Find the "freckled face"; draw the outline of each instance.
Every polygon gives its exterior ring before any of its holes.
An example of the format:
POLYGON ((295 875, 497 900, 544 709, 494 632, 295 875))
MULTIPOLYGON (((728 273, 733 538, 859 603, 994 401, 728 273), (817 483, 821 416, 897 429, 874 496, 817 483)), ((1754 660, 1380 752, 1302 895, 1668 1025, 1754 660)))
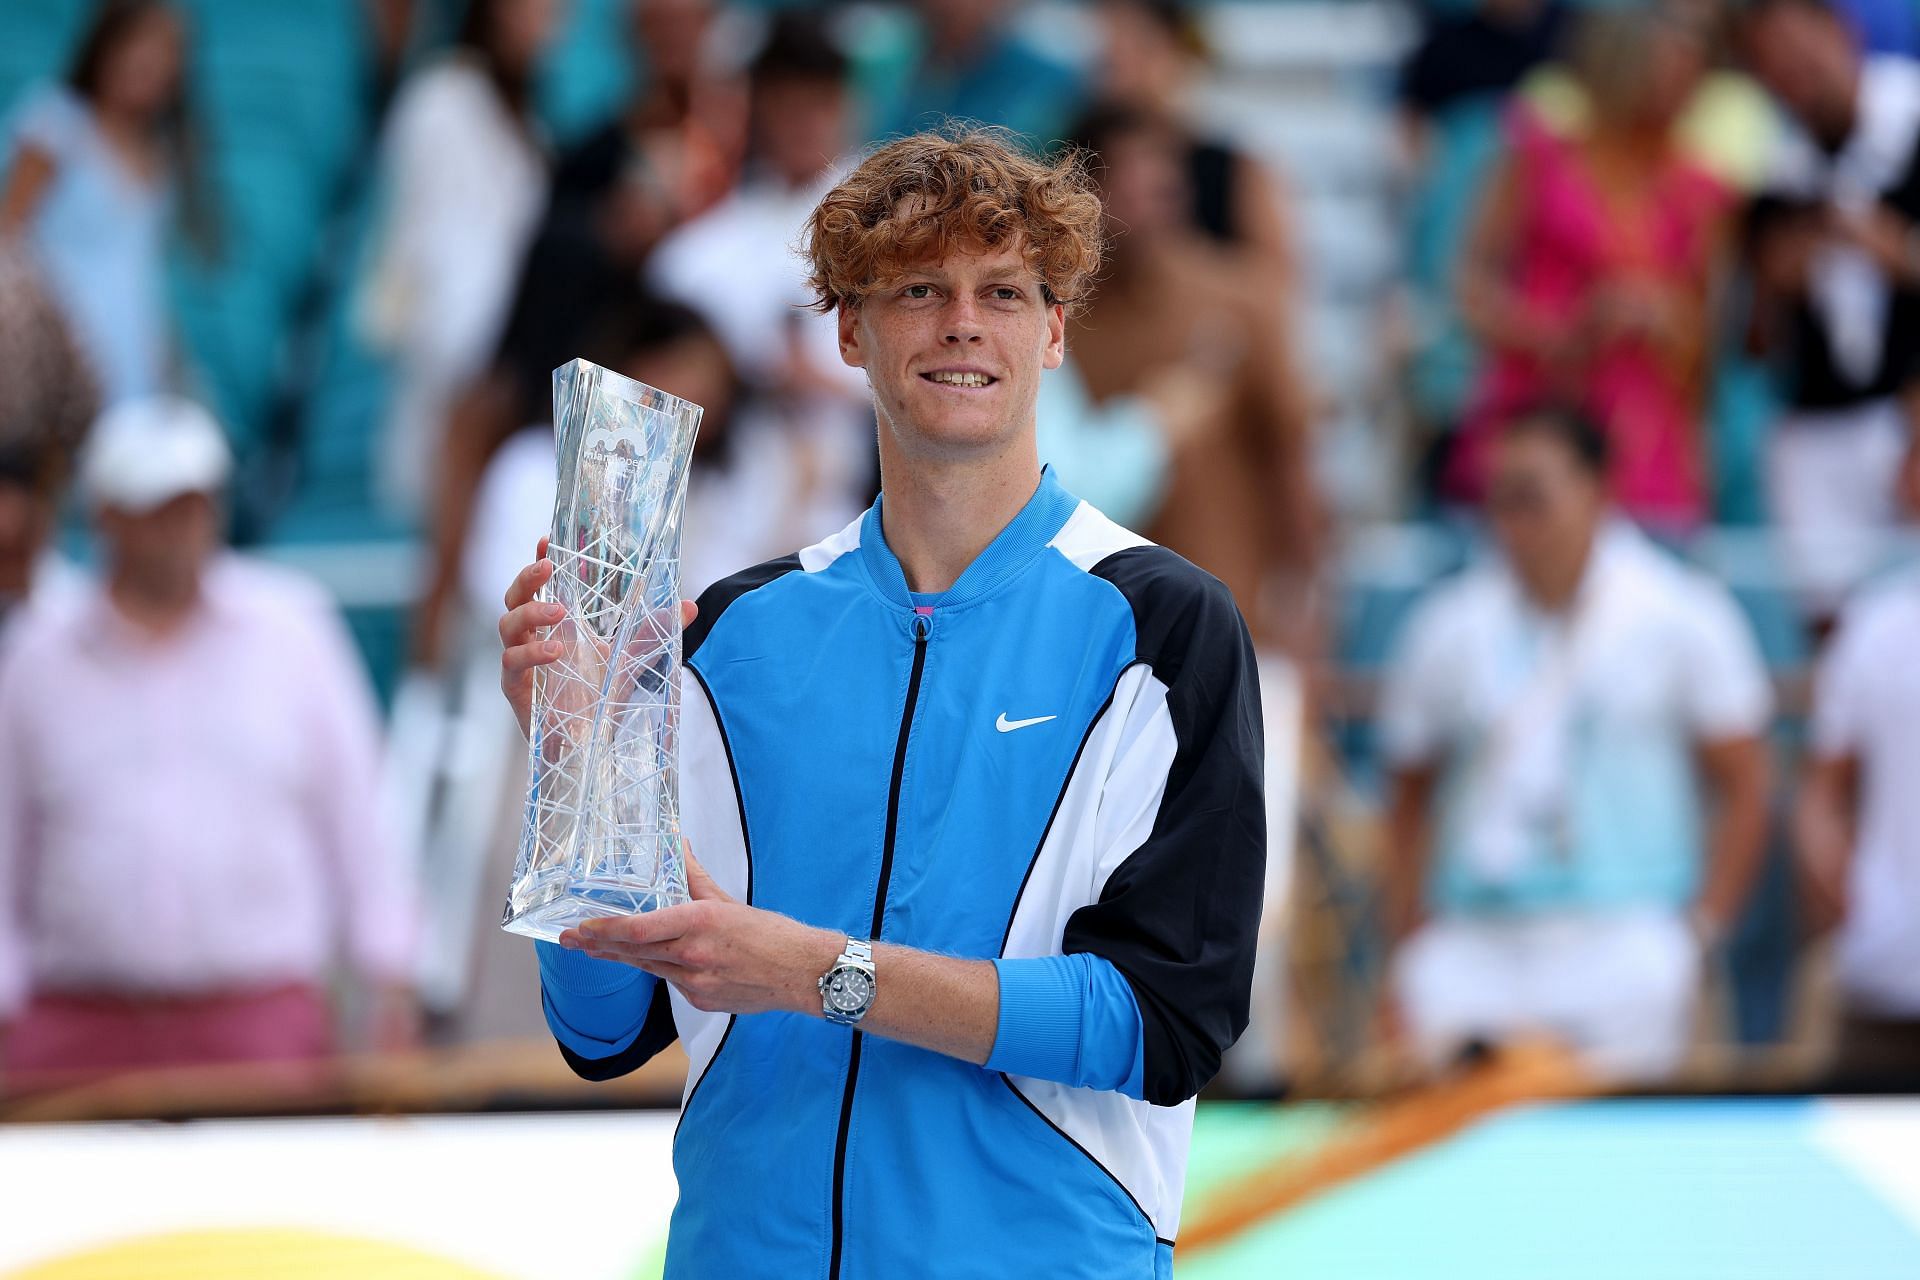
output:
POLYGON ((1058 368, 1064 356, 1064 312, 1060 304, 1049 304, 1016 245, 989 251, 953 251, 939 260, 915 264, 898 277, 875 286, 857 306, 842 309, 839 316, 841 354, 847 364, 866 370, 882 434, 907 455, 953 458, 994 452, 1032 429, 1041 370, 1058 368))

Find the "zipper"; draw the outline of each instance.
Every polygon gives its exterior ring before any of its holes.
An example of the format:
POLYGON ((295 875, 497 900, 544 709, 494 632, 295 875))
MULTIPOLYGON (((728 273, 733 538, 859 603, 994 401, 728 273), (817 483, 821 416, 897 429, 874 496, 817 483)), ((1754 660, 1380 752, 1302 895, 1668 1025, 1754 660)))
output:
MULTIPOLYGON (((906 698, 898 734, 890 784, 882 860, 875 895, 869 939, 879 939, 894 855, 905 756, 926 658, 929 624, 925 615, 914 618, 914 654, 906 698)), ((857 1028, 852 1032, 848 1071, 840 1111, 835 1149, 829 1278, 839 1280, 843 1240, 846 1151, 864 1036, 857 1028)))

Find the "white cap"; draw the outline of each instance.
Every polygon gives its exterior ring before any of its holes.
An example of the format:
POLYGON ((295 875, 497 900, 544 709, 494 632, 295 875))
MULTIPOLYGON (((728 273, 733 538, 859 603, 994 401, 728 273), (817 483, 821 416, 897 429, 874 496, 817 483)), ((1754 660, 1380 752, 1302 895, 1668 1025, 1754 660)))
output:
POLYGON ((225 484, 231 471, 231 454, 221 428, 206 409, 187 399, 170 395, 156 395, 124 401, 107 410, 94 424, 79 464, 78 486, 91 507, 111 506, 138 513, 148 511, 186 493, 217 493, 225 484))

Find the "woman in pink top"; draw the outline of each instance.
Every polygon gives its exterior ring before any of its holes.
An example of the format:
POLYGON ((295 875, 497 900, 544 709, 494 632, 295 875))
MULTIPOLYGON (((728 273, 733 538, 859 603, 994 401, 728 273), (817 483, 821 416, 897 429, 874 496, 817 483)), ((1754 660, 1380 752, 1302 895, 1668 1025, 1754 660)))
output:
POLYGON ((1709 515, 1710 491, 1701 426, 1711 335, 1710 306, 1732 193, 1679 150, 1673 125, 1705 70, 1705 35, 1665 6, 1594 12, 1585 19, 1575 45, 1572 69, 1585 95, 1587 119, 1572 128, 1553 129, 1524 105, 1514 111, 1506 160, 1490 189, 1462 263, 1462 309, 1468 323, 1488 348, 1488 358, 1445 477, 1450 495, 1472 502, 1480 498, 1489 442, 1503 423, 1532 406, 1550 402, 1583 410, 1607 430, 1612 447, 1614 497, 1634 517, 1656 528, 1685 531, 1709 515))

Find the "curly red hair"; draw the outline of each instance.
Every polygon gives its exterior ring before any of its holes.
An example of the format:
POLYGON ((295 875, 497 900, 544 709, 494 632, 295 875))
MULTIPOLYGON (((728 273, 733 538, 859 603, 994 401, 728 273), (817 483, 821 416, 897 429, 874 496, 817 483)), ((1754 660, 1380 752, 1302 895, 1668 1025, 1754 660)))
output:
POLYGON ((910 264, 943 255, 953 248, 1017 248, 1041 282, 1046 300, 1076 311, 1089 293, 1104 252, 1102 209, 1081 152, 1067 151, 1042 159, 1024 152, 1007 129, 957 125, 951 129, 901 138, 878 149, 819 201, 804 232, 814 309, 824 313, 857 305, 875 286, 901 274, 910 264))

